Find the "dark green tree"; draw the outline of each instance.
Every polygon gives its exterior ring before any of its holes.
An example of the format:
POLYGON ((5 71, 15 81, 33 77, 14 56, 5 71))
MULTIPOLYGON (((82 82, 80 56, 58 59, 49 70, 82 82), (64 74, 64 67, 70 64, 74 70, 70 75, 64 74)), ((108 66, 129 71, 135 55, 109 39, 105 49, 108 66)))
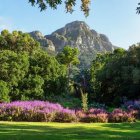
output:
POLYGON ((95 99, 102 103, 106 103, 108 105, 118 104, 119 101, 123 94, 122 94, 123 84, 125 85, 123 77, 123 66, 125 66, 126 60, 126 51, 120 48, 113 51, 115 52, 112 53, 103 54, 97 55, 97 58, 93 61, 91 69, 91 81, 94 93, 92 96, 95 99))
POLYGON ((23 100, 40 100, 38 99, 43 100, 44 98, 44 89, 43 91, 44 80, 41 76, 37 75, 29 75, 29 76, 24 78, 21 82, 19 86, 20 86, 20 92, 19 90, 20 94, 20 99, 23 100))
POLYGON ((0 80, 1 80, 7 83, 7 85, 9 88, 9 95, 10 97, 15 99, 16 98, 18 93, 19 93, 16 87, 18 87, 19 82, 25 77, 28 71, 29 66, 28 55, 25 53, 21 54, 21 53, 18 54, 12 51, 8 50, 2 50, 4 51, 0 51, 0 80))
POLYGON ((44 81, 44 85, 43 86, 45 97, 52 95, 50 94, 58 95, 65 92, 66 84, 66 67, 64 65, 60 65, 57 60, 53 57, 49 56, 45 51, 35 51, 30 58, 30 69, 29 73, 33 75, 38 75, 42 77, 44 81))
POLYGON ((20 54, 20 53, 18 54, 14 52, 9 50, 4 50, 6 51, 0 51, 0 80, 2 80, 8 83, 10 87, 11 86, 17 86, 19 81, 22 80, 28 71, 29 66, 28 55, 24 54, 20 54))

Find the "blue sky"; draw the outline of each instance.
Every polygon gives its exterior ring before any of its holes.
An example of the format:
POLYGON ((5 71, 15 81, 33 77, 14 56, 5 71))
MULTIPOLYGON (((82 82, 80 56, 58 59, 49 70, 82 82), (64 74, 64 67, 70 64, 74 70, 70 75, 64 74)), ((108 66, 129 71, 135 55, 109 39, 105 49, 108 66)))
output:
POLYGON ((84 21, 93 29, 100 33, 106 34, 109 38, 110 40, 113 44, 127 49, 128 47, 129 46, 135 43, 140 42, 140 15, 137 15, 135 10, 137 6, 137 4, 140 0, 91 0, 92 2, 90 7, 91 11, 90 10, 90 15, 86 18, 80 10, 80 0, 76 0, 78 1, 78 3, 75 8, 74 7, 75 11, 73 14, 66 14, 65 11, 64 5, 58 7, 58 9, 54 11, 50 9, 44 12, 40 12, 38 8, 36 7, 31 7, 27 0, 1 0, 0 9, 0 30, 5 29, 9 29, 10 31, 15 30, 21 30, 25 32, 29 32, 34 30, 38 30, 42 32, 44 35, 49 34, 57 29, 62 27, 66 24, 73 21, 77 20, 84 21))

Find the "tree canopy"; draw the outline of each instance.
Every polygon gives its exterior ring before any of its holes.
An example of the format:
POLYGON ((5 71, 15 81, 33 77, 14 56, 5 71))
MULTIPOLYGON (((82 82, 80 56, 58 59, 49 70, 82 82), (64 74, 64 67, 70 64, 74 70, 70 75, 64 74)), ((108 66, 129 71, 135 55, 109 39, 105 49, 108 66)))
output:
POLYGON ((96 59, 92 62, 91 71, 91 85, 94 91, 93 95, 96 100, 102 103, 104 103, 108 105, 119 105, 123 102, 123 98, 127 98, 129 100, 134 100, 140 97, 139 93, 140 91, 140 59, 139 61, 140 55, 140 44, 139 44, 129 47, 131 48, 127 51, 120 49, 114 50, 114 52, 113 53, 109 53, 97 55, 96 59))
POLYGON ((21 31, 14 31, 11 33, 7 30, 3 30, 0 35, 0 50, 11 50, 15 52, 21 52, 25 51, 30 53, 37 49, 39 49, 39 43, 36 41, 31 37, 30 36, 30 35, 26 33, 22 33, 21 31))
MULTIPOLYGON (((51 7, 53 9, 57 9, 58 5, 61 5, 62 4, 62 0, 29 0, 29 4, 30 2, 32 6, 38 5, 38 6, 40 9, 42 11, 47 9, 47 7, 51 7)), ((89 5, 91 0, 81 0, 81 9, 84 13, 87 17, 89 13, 89 5)), ((71 13, 73 12, 73 8, 76 4, 76 0, 65 0, 64 3, 65 3, 66 11, 71 13)))
POLYGON ((138 3, 138 5, 137 9, 136 9, 138 14, 140 14, 140 3, 138 3))
MULTIPOLYGON (((53 9, 57 9, 58 5, 60 5, 64 2, 61 0, 28 0, 29 2, 29 4, 30 2, 32 6, 38 5, 38 6, 40 10, 40 11, 44 11, 45 10, 49 7, 53 9)), ((89 6, 91 2, 91 0, 81 0, 81 11, 83 11, 86 17, 87 16, 89 15, 89 10, 90 12, 89 6)), ((64 3, 65 3, 65 7, 67 12, 71 13, 73 12, 73 8, 76 4, 77 0, 65 0, 64 3)), ((138 3, 138 6, 136 10, 139 15, 140 13, 140 3, 138 3)))
POLYGON ((3 101, 24 100, 43 99, 54 94, 59 94, 64 93, 66 80, 66 68, 63 64, 59 64, 55 57, 48 55, 48 53, 42 50, 38 42, 33 39, 30 35, 17 31, 13 31, 11 34, 8 30, 4 30, 1 32, 0 39, 0 100, 3 101), (59 93, 58 92, 59 89, 59 93))

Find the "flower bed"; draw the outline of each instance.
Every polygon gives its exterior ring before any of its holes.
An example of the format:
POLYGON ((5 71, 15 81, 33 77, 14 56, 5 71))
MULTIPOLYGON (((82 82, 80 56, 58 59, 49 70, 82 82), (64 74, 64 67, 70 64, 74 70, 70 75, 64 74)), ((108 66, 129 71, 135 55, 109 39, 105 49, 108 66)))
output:
POLYGON ((82 111, 77 111, 76 114, 79 119, 79 121, 84 122, 90 123, 93 122, 99 122, 103 123, 108 122, 108 114, 105 110, 101 109, 95 109, 91 108, 93 109, 88 110, 90 111, 84 112, 81 110, 82 111))
POLYGON ((138 112, 136 110, 132 110, 124 111, 120 109, 116 109, 110 113, 103 109, 99 109, 93 108, 90 109, 86 112, 79 110, 77 111, 64 108, 59 104, 54 104, 46 101, 15 101, 17 102, 5 103, 0 103, 0 120, 3 121, 22 121, 41 122, 78 122, 76 121, 83 122, 91 123, 95 122, 99 122, 103 123, 110 122, 116 123, 121 122, 134 122, 137 115, 138 112))
POLYGON ((124 111, 121 109, 114 109, 114 111, 113 112, 109 114, 109 122, 119 123, 120 122, 134 122, 135 121, 135 117, 133 112, 130 112, 124 111))
POLYGON ((47 102, 41 101, 16 101, 18 102, 4 103, 0 104, 0 120, 7 121, 22 121, 43 122, 50 122, 54 121, 61 122, 72 122, 77 121, 77 118, 75 114, 75 111, 67 109, 65 109, 59 104, 55 104, 47 102))

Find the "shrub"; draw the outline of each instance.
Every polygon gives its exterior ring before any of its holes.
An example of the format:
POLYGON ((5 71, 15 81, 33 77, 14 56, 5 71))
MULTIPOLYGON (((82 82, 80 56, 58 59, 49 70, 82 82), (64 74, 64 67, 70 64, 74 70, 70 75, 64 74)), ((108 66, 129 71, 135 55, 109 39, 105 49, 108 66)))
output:
POLYGON ((130 114, 136 118, 137 119, 139 119, 140 118, 140 114, 139 110, 131 109, 127 110, 129 111, 129 115, 130 114))
POLYGON ((78 118, 79 118, 79 121, 84 122, 90 123, 91 122, 98 122, 103 123, 108 122, 108 114, 105 110, 101 109, 92 109, 94 108, 91 109, 85 113, 86 112, 81 111, 77 111, 76 113, 78 118))
POLYGON ((19 121, 46 122, 75 122, 77 121, 90 123, 97 122, 103 123, 110 122, 116 123, 123 122, 134 122, 138 114, 138 111, 133 109, 126 111, 121 110, 123 109, 114 109, 113 112, 109 113, 105 111, 107 110, 101 109, 92 108, 85 112, 84 110, 78 110, 76 111, 68 109, 63 108, 60 104, 54 104, 46 101, 15 101, 17 102, 5 103, 0 103, 0 121, 19 121))
POLYGON ((77 120, 77 118, 74 111, 66 109, 64 109, 60 112, 56 112, 55 121, 58 122, 76 122, 77 120))
POLYGON ((42 101, 16 101, 18 102, 4 103, 0 104, 0 120, 9 121, 35 121, 40 122, 38 121, 45 122, 57 121, 62 122, 71 122, 76 120, 76 116, 74 112, 74 111, 68 109, 64 109, 61 105, 42 101))
POLYGON ((129 112, 124 111, 121 109, 114 109, 114 111, 113 112, 109 114, 109 122, 119 123, 122 122, 134 122, 135 120, 135 118, 133 114, 131 113, 127 113, 129 112))

